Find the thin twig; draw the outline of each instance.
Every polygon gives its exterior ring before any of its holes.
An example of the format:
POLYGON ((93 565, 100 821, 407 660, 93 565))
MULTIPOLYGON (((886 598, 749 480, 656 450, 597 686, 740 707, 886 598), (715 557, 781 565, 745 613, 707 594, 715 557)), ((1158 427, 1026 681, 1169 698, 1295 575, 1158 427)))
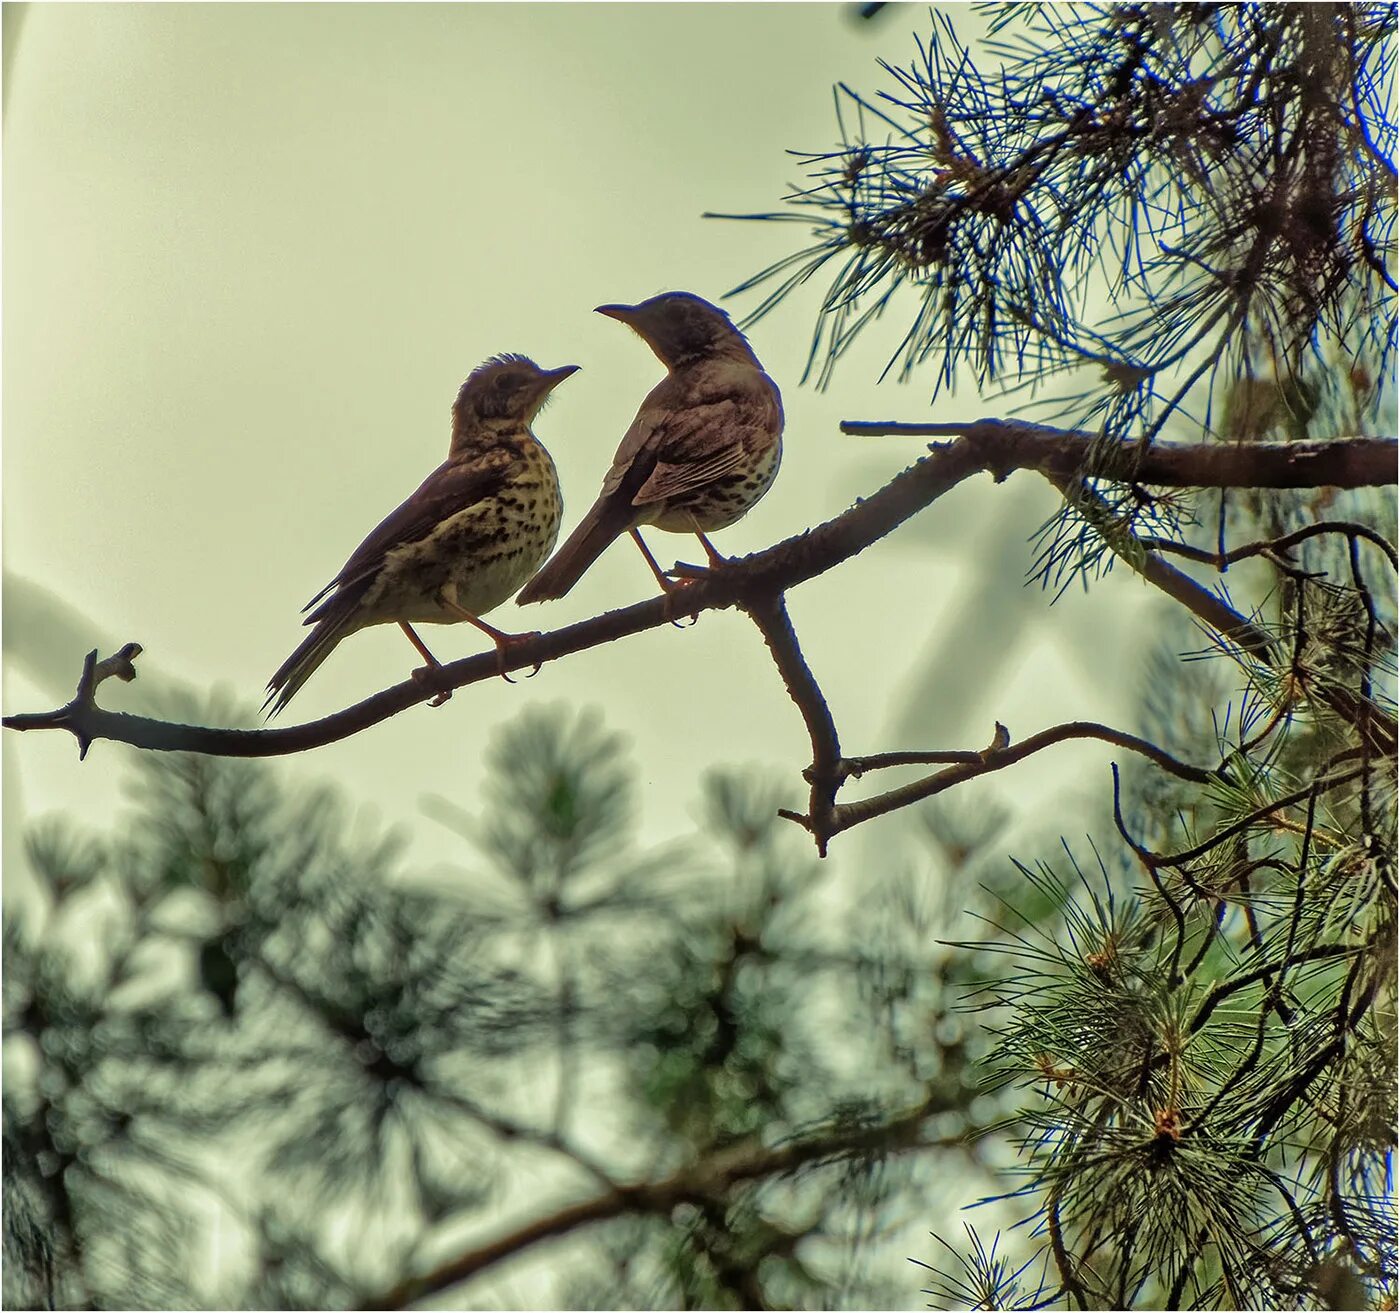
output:
POLYGON ((1330 533, 1344 534, 1352 540, 1363 539, 1379 548, 1393 567, 1397 566, 1397 550, 1383 535, 1365 525, 1350 521, 1320 521, 1274 539, 1254 541, 1226 552, 1214 552, 1166 539, 1141 536, 1138 541, 1148 550, 1176 554, 1211 566, 1222 571, 1230 564, 1261 554, 1282 552, 1312 537, 1330 533))
MULTIPOLYGON (((1194 783, 1208 783, 1220 776, 1219 770, 1205 770, 1180 761, 1150 741, 1096 722, 1075 721, 1062 724, 1043 731, 1023 741, 1017 748, 1031 751, 1073 738, 1096 739, 1141 753, 1171 773, 1194 783)), ((919 752, 890 752, 855 758, 845 758, 842 762, 843 777, 859 778, 866 772, 886 768, 913 765, 956 764, 984 764, 988 758, 988 750, 974 750, 919 752)))
POLYGON ((1269 982, 1276 971, 1309 962, 1357 955, 1370 945, 1362 943, 1321 944, 1298 952, 1285 961, 1276 961, 1237 976, 1216 986, 1204 1000, 1188 1027, 1188 1034, 1194 1035, 1203 1027, 1217 1006, 1232 994, 1255 983, 1269 982))
MULTIPOLYGON (((865 800, 836 805, 824 820, 828 838, 855 826, 936 795, 966 781, 1008 767, 1041 750, 1072 739, 1097 739, 1143 754, 1171 773, 1195 783, 1206 784, 1218 778, 1218 773, 1181 762, 1150 742, 1093 722, 1072 722, 1045 730, 1013 745, 1004 726, 997 724, 993 742, 983 751, 970 753, 886 754, 889 758, 912 757, 933 760, 952 758, 956 764, 941 772, 865 800)), ((854 758, 842 763, 848 776, 861 773, 851 766, 866 768, 913 763, 877 758, 854 758)), ((782 814, 814 832, 811 817, 786 812, 782 814)))
POLYGON ((1273 639, 1257 625, 1233 609, 1219 597, 1155 554, 1147 550, 1120 517, 1115 516, 1107 502, 1081 478, 1063 478, 1052 471, 1045 476, 1097 532, 1113 552, 1147 581, 1184 606, 1242 652, 1271 663, 1273 659, 1273 639))
POLYGON ((1150 866, 1179 867, 1202 856, 1226 840, 1249 829, 1273 813, 1283 808, 1297 805, 1308 798, 1358 779, 1364 773, 1358 770, 1330 778, 1318 778, 1302 789, 1260 807, 1201 843, 1184 851, 1172 853, 1154 853, 1132 841, 1133 850, 1150 866))

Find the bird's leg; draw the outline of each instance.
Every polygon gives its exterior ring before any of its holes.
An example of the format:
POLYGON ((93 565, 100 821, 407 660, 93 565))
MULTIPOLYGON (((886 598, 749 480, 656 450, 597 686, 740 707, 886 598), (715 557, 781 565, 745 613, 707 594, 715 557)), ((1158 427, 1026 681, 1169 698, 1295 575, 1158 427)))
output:
POLYGON ((709 562, 708 568, 694 566, 678 561, 671 575, 683 581, 688 581, 704 577, 709 570, 727 565, 729 560, 716 550, 691 512, 690 517, 692 529, 705 551, 709 562))
MULTIPOLYGON (((505 669, 506 655, 510 647, 540 637, 539 631, 533 631, 523 634, 509 634, 492 626, 445 597, 441 597, 440 601, 446 607, 490 637, 496 646, 499 674, 507 683, 515 683, 505 669)), ((531 677, 541 669, 541 663, 537 662, 527 677, 531 677)))
POLYGON ((663 592, 670 593, 676 586, 659 565, 636 528, 631 528, 629 532, 652 572, 663 592))
POLYGON ((729 560, 717 551, 692 515, 691 519, 695 534, 699 540, 706 553, 712 568, 725 565, 729 560))
MULTIPOLYGON (((430 651, 408 622, 400 621, 399 626, 405 635, 428 664, 411 672, 413 678, 420 683, 427 683, 433 670, 441 669, 441 664, 430 651)), ((429 706, 438 707, 451 698, 451 690, 441 690, 429 702, 429 706)))
MULTIPOLYGON (((673 611, 674 599, 685 583, 673 580, 662 570, 636 528, 632 528, 628 531, 641 552, 664 594, 666 599, 665 614, 671 624, 679 628, 688 627, 674 617, 673 611)), ((699 619, 697 615, 692 619, 692 623, 699 619)))

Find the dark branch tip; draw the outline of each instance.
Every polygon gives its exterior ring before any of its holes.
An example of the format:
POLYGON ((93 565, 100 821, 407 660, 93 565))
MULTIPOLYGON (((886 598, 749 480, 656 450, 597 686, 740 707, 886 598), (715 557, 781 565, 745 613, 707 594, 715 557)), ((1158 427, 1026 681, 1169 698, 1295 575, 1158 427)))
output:
POLYGON ((117 652, 96 664, 93 674, 93 687, 110 677, 115 677, 124 682, 131 682, 138 676, 133 660, 144 651, 142 646, 135 642, 127 642, 117 652))

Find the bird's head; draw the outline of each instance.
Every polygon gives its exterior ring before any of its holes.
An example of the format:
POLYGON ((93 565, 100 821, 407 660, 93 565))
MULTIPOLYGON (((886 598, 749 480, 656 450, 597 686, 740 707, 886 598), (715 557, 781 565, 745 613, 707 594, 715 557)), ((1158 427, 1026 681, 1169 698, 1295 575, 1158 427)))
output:
POLYGON ((754 359, 746 341, 725 312, 697 295, 684 292, 666 292, 635 305, 610 304, 597 307, 596 312, 618 320, 632 328, 650 347, 669 370, 696 360, 718 355, 727 355, 754 359))
POLYGON ((454 429, 458 431, 471 428, 486 421, 515 421, 528 426, 555 387, 578 370, 578 366, 566 365, 554 370, 543 370, 525 356, 503 355, 492 358, 474 370, 462 386, 453 407, 454 429))

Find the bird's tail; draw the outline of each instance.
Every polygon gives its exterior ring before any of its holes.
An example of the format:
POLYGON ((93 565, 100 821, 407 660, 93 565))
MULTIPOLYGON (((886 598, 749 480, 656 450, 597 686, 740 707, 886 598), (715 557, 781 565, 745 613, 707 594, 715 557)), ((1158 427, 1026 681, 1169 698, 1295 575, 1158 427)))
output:
POLYGON ((517 596, 517 604, 525 604, 560 598, 568 592, 614 539, 629 527, 631 517, 618 514, 618 508, 606 498, 601 498, 588 512, 563 545, 517 596))
POLYGON ((281 712, 300 688, 349 632, 341 621, 328 618, 318 621, 306 638, 277 670, 267 685, 269 692, 263 708, 270 720, 281 712))

